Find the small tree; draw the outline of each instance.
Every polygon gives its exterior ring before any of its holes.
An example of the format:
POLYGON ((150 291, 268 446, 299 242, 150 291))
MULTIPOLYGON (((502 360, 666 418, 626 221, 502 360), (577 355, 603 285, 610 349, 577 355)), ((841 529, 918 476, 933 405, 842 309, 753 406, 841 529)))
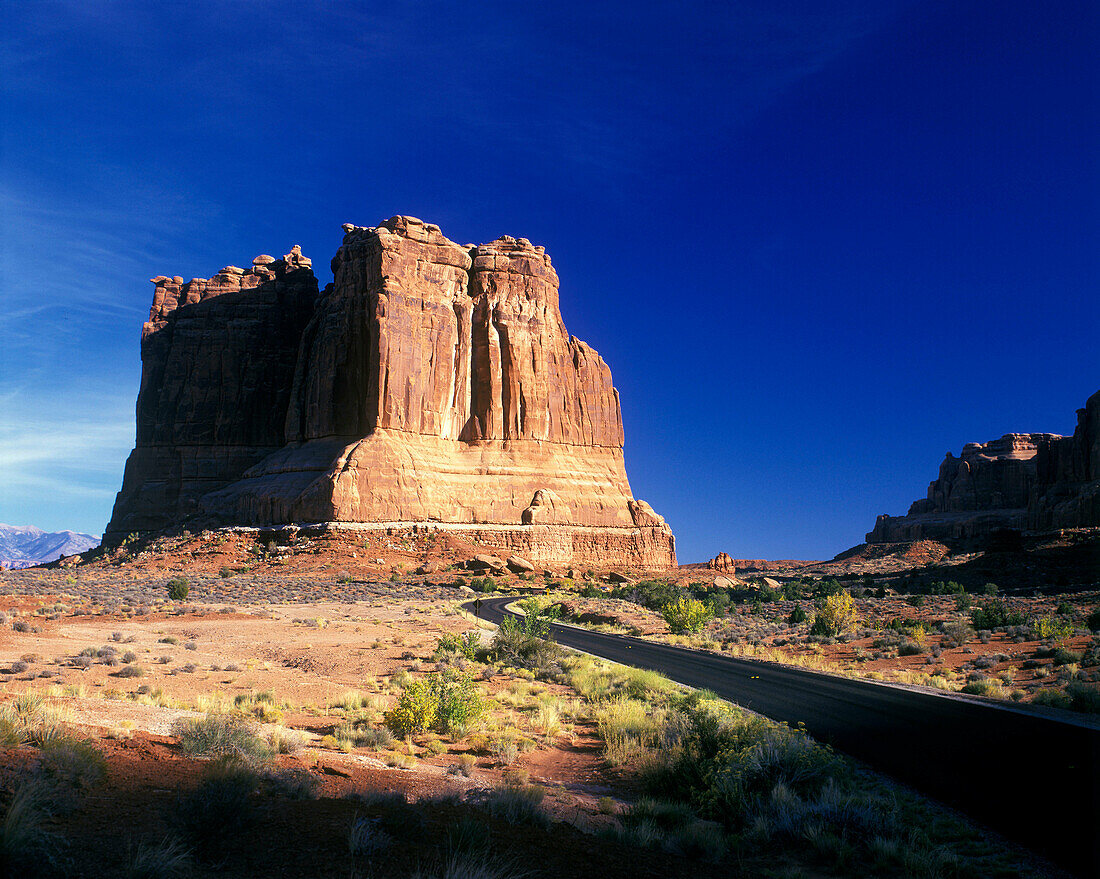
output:
POLYGON ((170 579, 167 584, 167 589, 169 598, 174 601, 183 601, 187 599, 189 592, 189 582, 186 577, 178 576, 170 579))
POLYGON ((856 611, 853 599, 848 591, 844 590, 828 596, 820 603, 811 633, 834 637, 842 634, 854 625, 857 619, 856 611))
POLYGON ((698 632, 712 616, 712 611, 708 606, 697 600, 683 596, 665 605, 661 612, 672 633, 681 634, 698 632))

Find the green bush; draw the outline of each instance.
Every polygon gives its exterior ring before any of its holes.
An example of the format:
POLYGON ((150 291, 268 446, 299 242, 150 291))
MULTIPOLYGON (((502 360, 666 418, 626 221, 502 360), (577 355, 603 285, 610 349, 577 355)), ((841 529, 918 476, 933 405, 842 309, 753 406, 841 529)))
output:
POLYGON ((474 660, 481 647, 480 638, 480 632, 476 630, 471 630, 463 634, 456 634, 446 633, 437 639, 436 653, 451 653, 458 654, 469 660, 474 660))
POLYGON ((168 580, 167 587, 168 597, 174 601, 185 601, 189 593, 189 582, 187 578, 182 576, 177 576, 168 580))
POLYGON ((711 609, 706 605, 694 599, 682 596, 662 607, 661 613, 671 632, 678 634, 699 632, 712 617, 711 609))
POLYGON ((485 713, 486 703, 469 675, 457 675, 452 677, 434 676, 433 687, 437 694, 436 727, 439 731, 449 735, 464 735, 471 725, 485 713))
POLYGON ((1090 631, 1096 632, 1100 630, 1100 608, 1096 608, 1086 617, 1086 624, 1090 631))
POLYGON ((796 605, 791 612, 788 618, 788 623, 791 625, 796 625, 801 624, 807 621, 809 617, 805 610, 800 605, 796 605))
POLYGON ((1013 625, 1022 625, 1025 621, 1024 616, 1019 613, 1010 611, 1002 600, 991 600, 971 609, 971 621, 976 630, 986 630, 1013 625))

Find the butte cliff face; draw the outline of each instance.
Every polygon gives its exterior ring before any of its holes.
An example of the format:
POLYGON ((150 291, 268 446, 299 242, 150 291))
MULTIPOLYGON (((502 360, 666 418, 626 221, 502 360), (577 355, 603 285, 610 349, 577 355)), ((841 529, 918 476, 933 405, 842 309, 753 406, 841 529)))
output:
POLYGON ((661 517, 632 497, 625 471, 619 399, 608 366, 591 347, 567 334, 558 308, 558 278, 544 249, 507 236, 477 247, 462 247, 444 237, 438 227, 409 217, 395 217, 375 228, 345 226, 345 238, 332 263, 334 282, 319 296, 307 261, 296 251, 274 264, 258 264, 248 273, 227 269, 208 282, 158 278, 151 321, 143 333, 143 381, 138 403, 138 438, 107 534, 170 527, 191 518, 195 524, 385 523, 430 522, 462 530, 486 545, 523 552, 537 560, 663 566, 675 563, 673 536, 661 517), (254 323, 241 333, 227 328, 246 317, 254 323))
POLYGON ((967 443, 958 459, 949 452, 940 467, 939 477, 929 485, 927 498, 913 503, 906 517, 879 516, 873 531, 867 535, 867 543, 888 543, 930 539, 944 541, 981 539, 1004 529, 1027 531, 1100 527, 1100 392, 1095 393, 1078 412, 1078 426, 1071 437, 1048 434, 1009 434, 985 444, 967 443))

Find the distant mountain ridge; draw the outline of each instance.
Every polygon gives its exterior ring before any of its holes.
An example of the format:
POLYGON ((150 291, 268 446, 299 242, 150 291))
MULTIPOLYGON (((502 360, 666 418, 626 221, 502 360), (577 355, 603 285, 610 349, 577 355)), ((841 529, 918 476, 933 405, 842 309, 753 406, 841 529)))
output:
POLYGON ((0 524, 0 567, 13 568, 23 568, 56 560, 60 557, 84 552, 99 545, 100 539, 91 535, 72 531, 46 532, 33 526, 15 526, 0 524))

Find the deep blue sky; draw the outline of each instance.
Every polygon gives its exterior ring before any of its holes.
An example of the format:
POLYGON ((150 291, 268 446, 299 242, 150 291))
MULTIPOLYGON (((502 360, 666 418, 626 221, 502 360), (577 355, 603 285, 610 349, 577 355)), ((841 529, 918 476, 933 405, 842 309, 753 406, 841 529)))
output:
POLYGON ((133 407, 140 377, 139 336, 157 274, 199 276, 301 243, 324 281, 344 223, 373 224, 397 212, 421 216, 462 244, 512 233, 548 247, 562 280, 562 312, 569 330, 598 349, 609 362, 622 397, 631 483, 674 526, 682 562, 727 552, 736 557, 828 557, 860 541, 879 512, 903 513, 924 491, 946 451, 1013 431, 1072 432, 1076 410, 1100 384, 1098 275, 1100 167, 1100 26, 1095 2, 574 3, 5 3, 0 46, 0 522, 101 532, 133 440, 133 407))

